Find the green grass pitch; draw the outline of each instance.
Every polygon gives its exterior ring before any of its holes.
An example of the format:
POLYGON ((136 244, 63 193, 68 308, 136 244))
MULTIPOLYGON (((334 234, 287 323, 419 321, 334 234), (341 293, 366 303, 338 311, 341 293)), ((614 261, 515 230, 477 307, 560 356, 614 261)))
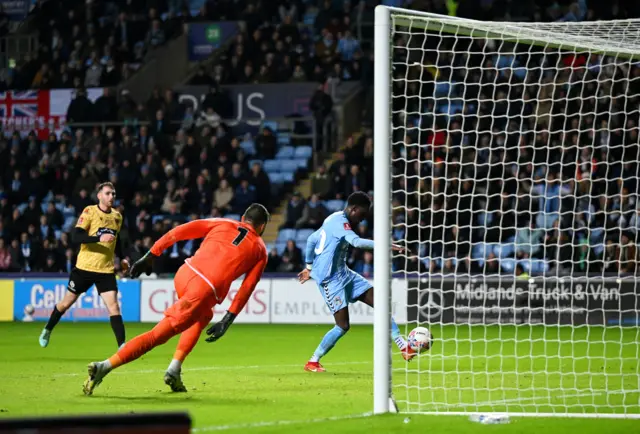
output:
MULTIPOLYGON (((372 410, 372 327, 355 326, 324 360, 327 374, 308 374, 301 369, 328 326, 234 325, 223 339, 211 345, 202 340, 185 363, 183 374, 189 393, 171 394, 161 379, 175 347, 175 339, 108 376, 91 397, 81 395, 88 362, 107 358, 116 348, 109 324, 60 324, 53 334, 50 346, 42 350, 36 341, 43 323, 0 323, 0 417, 96 413, 186 410, 193 416, 194 432, 305 433, 522 433, 627 433, 640 432, 640 420, 539 418, 513 418, 509 425, 480 425, 463 416, 392 415, 350 418, 372 410)), ((402 408, 414 411, 476 409, 464 405, 479 404, 481 410, 550 411, 559 405, 591 411, 626 407, 628 412, 640 413, 638 367, 638 330, 634 328, 577 328, 445 326, 431 328, 437 339, 431 352, 410 363, 408 372, 399 354, 394 355, 394 393, 402 408), (605 388, 626 391, 618 394, 599 393, 605 388), (554 389, 551 394, 541 393, 539 386, 554 389), (585 394, 585 387, 597 391, 592 395, 585 394), (417 406, 418 402, 435 404, 417 406), (587 371, 601 375, 584 375, 587 371)), ((149 329, 153 324, 127 324, 129 338, 149 329)))

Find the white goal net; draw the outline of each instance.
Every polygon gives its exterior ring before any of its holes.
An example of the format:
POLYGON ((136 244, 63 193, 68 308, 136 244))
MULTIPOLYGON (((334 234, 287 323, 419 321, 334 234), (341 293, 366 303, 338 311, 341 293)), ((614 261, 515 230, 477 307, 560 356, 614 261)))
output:
MULTIPOLYGON (((456 414, 485 412, 533 415, 640 417, 640 325, 637 276, 640 271, 639 127, 640 93, 640 20, 570 23, 528 23, 482 22, 381 7, 376 10, 375 189, 376 290, 382 293, 392 277, 407 280, 408 323, 405 334, 417 325, 429 328, 435 338, 432 350, 405 364, 397 354, 387 357, 381 343, 389 326, 384 313, 376 313, 376 411, 386 411, 381 394, 391 393, 401 412, 456 414), (390 241, 407 245, 407 253, 389 256, 390 241)), ((388 294, 376 294, 376 305, 389 312, 388 294)), ((389 353, 388 336, 383 344, 389 353)))

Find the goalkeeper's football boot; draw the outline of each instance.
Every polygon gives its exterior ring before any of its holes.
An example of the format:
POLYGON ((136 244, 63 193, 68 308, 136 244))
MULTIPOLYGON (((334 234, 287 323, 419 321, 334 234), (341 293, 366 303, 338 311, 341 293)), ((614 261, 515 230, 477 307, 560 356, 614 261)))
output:
POLYGON ((45 329, 42 330, 42 331, 39 338, 39 343, 42 348, 46 348, 48 346, 50 338, 51 332, 52 331, 45 329))
POLYGON ((169 386, 173 392, 187 392, 187 389, 182 381, 180 373, 174 373, 167 371, 164 376, 164 380, 165 384, 169 386))
POLYGON ((84 383, 83 390, 84 394, 88 396, 92 395, 93 391, 97 386, 101 384, 105 376, 109 373, 109 369, 101 362, 93 362, 88 365, 88 372, 89 376, 84 383))
POLYGON ((407 362, 412 360, 413 358, 417 356, 417 352, 414 350, 408 345, 401 351, 403 357, 407 362))
POLYGON ((318 362, 316 362, 308 361, 304 367, 304 370, 310 372, 326 372, 326 369, 318 362))

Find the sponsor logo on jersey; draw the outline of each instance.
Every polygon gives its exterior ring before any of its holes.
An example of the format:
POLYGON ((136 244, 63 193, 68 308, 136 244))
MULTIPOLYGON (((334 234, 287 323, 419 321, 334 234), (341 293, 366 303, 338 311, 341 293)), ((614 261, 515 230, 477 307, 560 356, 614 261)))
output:
POLYGON ((344 229, 346 230, 350 230, 352 229, 349 223, 344 223, 344 229))

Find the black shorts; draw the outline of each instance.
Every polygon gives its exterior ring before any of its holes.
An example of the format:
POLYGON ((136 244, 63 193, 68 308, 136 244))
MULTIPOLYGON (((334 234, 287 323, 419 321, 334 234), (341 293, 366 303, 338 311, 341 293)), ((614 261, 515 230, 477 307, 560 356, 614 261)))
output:
POLYGON ((115 273, 99 273, 82 270, 74 267, 71 272, 69 277, 68 290, 73 293, 79 295, 86 292, 95 284, 96 287, 99 294, 111 291, 117 291, 117 286, 115 273))

